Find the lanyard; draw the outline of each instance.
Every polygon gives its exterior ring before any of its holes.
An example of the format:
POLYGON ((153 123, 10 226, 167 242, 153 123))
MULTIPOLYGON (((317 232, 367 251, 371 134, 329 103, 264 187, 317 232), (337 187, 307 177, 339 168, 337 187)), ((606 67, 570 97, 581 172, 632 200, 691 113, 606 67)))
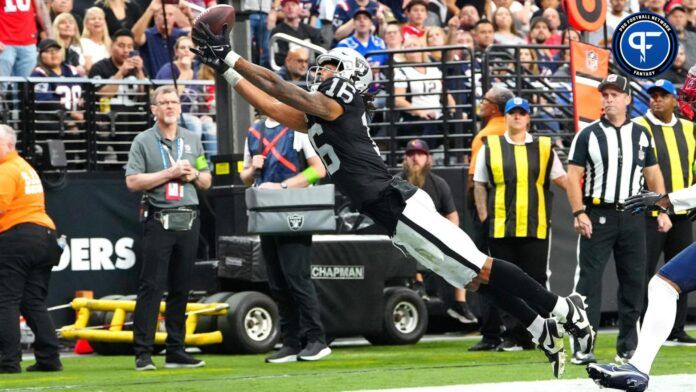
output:
POLYGON ((168 168, 168 164, 167 155, 169 158, 169 162, 173 164, 180 160, 183 154, 183 142, 181 142, 181 137, 174 140, 175 145, 175 149, 177 150, 177 156, 176 160, 171 154, 169 147, 167 147, 162 139, 160 139, 160 145, 159 145, 164 167, 166 169, 168 168), (165 153, 165 148, 166 150, 166 156, 165 153))

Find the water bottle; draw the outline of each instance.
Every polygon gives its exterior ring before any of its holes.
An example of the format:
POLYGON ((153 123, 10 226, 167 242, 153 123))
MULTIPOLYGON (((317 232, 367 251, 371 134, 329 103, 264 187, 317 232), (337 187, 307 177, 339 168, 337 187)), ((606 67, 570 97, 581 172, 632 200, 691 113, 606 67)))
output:
POLYGON ((67 238, 65 235, 61 235, 57 240, 57 243, 59 247, 63 250, 64 250, 67 245, 67 238))

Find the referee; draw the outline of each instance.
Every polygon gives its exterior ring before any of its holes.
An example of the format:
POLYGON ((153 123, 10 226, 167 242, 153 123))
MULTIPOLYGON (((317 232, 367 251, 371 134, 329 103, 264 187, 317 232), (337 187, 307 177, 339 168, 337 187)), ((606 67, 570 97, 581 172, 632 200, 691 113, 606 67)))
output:
MULTIPOLYGON (((690 186, 693 182, 693 167, 695 150, 694 125, 691 121, 678 117, 674 112, 677 96, 676 88, 670 81, 662 79, 647 89, 650 99, 650 108, 646 115, 632 120, 647 128, 653 136, 655 152, 665 183, 666 192, 670 193, 690 186)), ((674 227, 667 233, 661 233, 656 230, 657 224, 656 217, 658 212, 652 212, 646 216, 646 243, 651 245, 647 250, 646 283, 654 275, 660 256, 664 251, 664 260, 670 260, 692 243, 693 237, 692 225, 685 212, 669 215, 674 227)), ((696 340, 685 332, 684 328, 687 312, 687 295, 680 295, 677 307, 677 316, 672 331, 668 338, 673 344, 688 345, 696 344, 696 340)))
MULTIPOLYGON (((569 156, 567 193, 574 217, 574 227, 579 234, 578 257, 578 270, 576 274, 576 291, 587 297, 589 321, 596 330, 600 321, 602 276, 610 255, 613 251, 619 283, 618 311, 619 315, 619 332, 616 345, 617 353, 616 361, 621 362, 630 358, 634 352, 637 344, 637 324, 642 308, 645 284, 646 254, 644 216, 618 211, 617 206, 627 198, 640 192, 644 178, 650 190, 665 194, 663 179, 653 151, 653 143, 649 131, 644 127, 628 120, 627 108, 631 101, 629 80, 622 76, 611 74, 597 86, 601 93, 602 117, 577 133, 573 141, 569 156)), ((597 362, 593 353, 582 354, 576 350, 570 362, 577 364, 597 362)), ((671 227, 671 222, 667 214, 660 214, 656 220, 658 231, 667 232, 671 227)), ((573 347, 577 346, 577 342, 573 341, 573 347)))

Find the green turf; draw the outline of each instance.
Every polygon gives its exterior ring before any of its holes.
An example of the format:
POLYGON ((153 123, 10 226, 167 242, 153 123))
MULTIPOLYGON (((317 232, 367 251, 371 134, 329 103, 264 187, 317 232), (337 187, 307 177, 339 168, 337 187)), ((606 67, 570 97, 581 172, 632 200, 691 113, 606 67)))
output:
MULTIPOLYGON (((335 348, 331 356, 324 360, 313 363, 264 364, 263 355, 245 356, 201 355, 208 365, 202 369, 169 370, 163 368, 164 357, 158 356, 153 360, 161 369, 154 372, 134 372, 133 358, 129 356, 108 357, 92 356, 63 359, 65 370, 59 373, 0 375, 0 389, 25 389, 50 388, 86 391, 202 391, 211 392, 220 390, 241 391, 328 391, 446 385, 521 380, 552 380, 550 366, 539 350, 513 353, 472 353, 465 350, 476 342, 474 340, 454 341, 425 343, 409 346, 335 348)), ((696 373, 696 347, 663 347, 653 368, 653 374, 696 373)), ((615 354, 613 334, 603 334, 598 338, 596 353, 600 361, 611 361, 615 354)), ((565 378, 586 378, 584 368, 567 363, 565 378)))

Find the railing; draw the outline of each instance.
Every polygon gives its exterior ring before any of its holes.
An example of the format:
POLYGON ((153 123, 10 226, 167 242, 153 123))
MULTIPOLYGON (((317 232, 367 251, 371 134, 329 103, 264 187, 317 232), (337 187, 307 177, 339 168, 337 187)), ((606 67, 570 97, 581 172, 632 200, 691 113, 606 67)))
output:
POLYGON ((408 140, 418 137, 427 141, 433 152, 436 165, 460 165, 464 163, 470 150, 470 141, 476 129, 475 66, 473 54, 469 48, 456 46, 443 46, 425 49, 420 48, 371 52, 367 55, 387 55, 387 62, 382 66, 374 68, 378 75, 373 83, 373 92, 379 86, 376 98, 377 108, 372 115, 371 130, 372 136, 384 155, 387 163, 391 167, 398 166, 408 140), (420 61, 410 62, 402 59, 411 53, 439 54, 441 59, 427 62, 420 61), (413 100, 419 96, 428 95, 440 98, 435 102, 419 104, 413 100), (439 114, 437 118, 413 115, 415 110, 439 114), (411 88, 426 90, 430 94, 420 94, 411 88))
MULTIPOLYGON (((441 166, 468 164, 471 139, 483 124, 478 112, 481 96, 495 83, 505 84, 517 96, 528 98, 532 107, 532 133, 552 135, 560 152, 567 149, 574 134, 574 108, 569 72, 537 73, 533 69, 543 64, 566 70, 570 66, 566 60, 522 60, 520 52, 527 49, 568 50, 566 46, 525 45, 519 46, 493 46, 483 52, 473 52, 467 47, 451 46, 371 52, 367 55, 387 55, 386 64, 374 68, 375 81, 370 91, 375 94, 376 107, 370 122, 371 133, 390 167, 399 167, 407 140, 418 137, 427 140, 433 152, 434 164, 441 166), (405 58, 416 52, 440 55, 439 60, 407 62, 405 58), (431 86, 430 94, 420 94, 411 89, 416 84, 431 86), (416 104, 425 95, 435 96, 426 104, 416 104), (416 109, 437 114, 419 117, 416 109)), ((27 157, 39 163, 46 150, 46 140, 64 139, 68 161, 68 172, 122 170, 133 136, 154 124, 146 97, 153 88, 172 81, 99 80, 54 78, 0 78, 0 121, 21 131, 19 147, 27 157), (105 85, 119 85, 119 91, 113 98, 98 90, 105 85), (46 94, 54 98, 46 100, 46 94)), ((214 85, 212 81, 187 81, 189 100, 181 99, 185 107, 184 126, 200 134, 208 154, 214 154, 217 150, 214 95, 208 90, 214 85)), ((634 108, 645 108, 649 99, 638 83, 633 83, 634 108)))
MULTIPOLYGON (((160 85, 172 85, 170 80, 93 80, 81 78, 0 78, 0 114, 0 122, 7 124, 20 131, 18 138, 18 148, 28 159, 41 168, 48 154, 47 141, 54 139, 64 140, 68 172, 121 170, 127 161, 130 145, 135 135, 154 124, 149 104, 149 93, 160 85), (114 94, 107 94, 99 90, 108 85, 118 85, 118 91, 114 94)), ((213 81, 188 81, 179 84, 182 89, 183 126, 201 135, 207 155, 217 154, 214 97, 208 86, 214 86, 213 81)))

